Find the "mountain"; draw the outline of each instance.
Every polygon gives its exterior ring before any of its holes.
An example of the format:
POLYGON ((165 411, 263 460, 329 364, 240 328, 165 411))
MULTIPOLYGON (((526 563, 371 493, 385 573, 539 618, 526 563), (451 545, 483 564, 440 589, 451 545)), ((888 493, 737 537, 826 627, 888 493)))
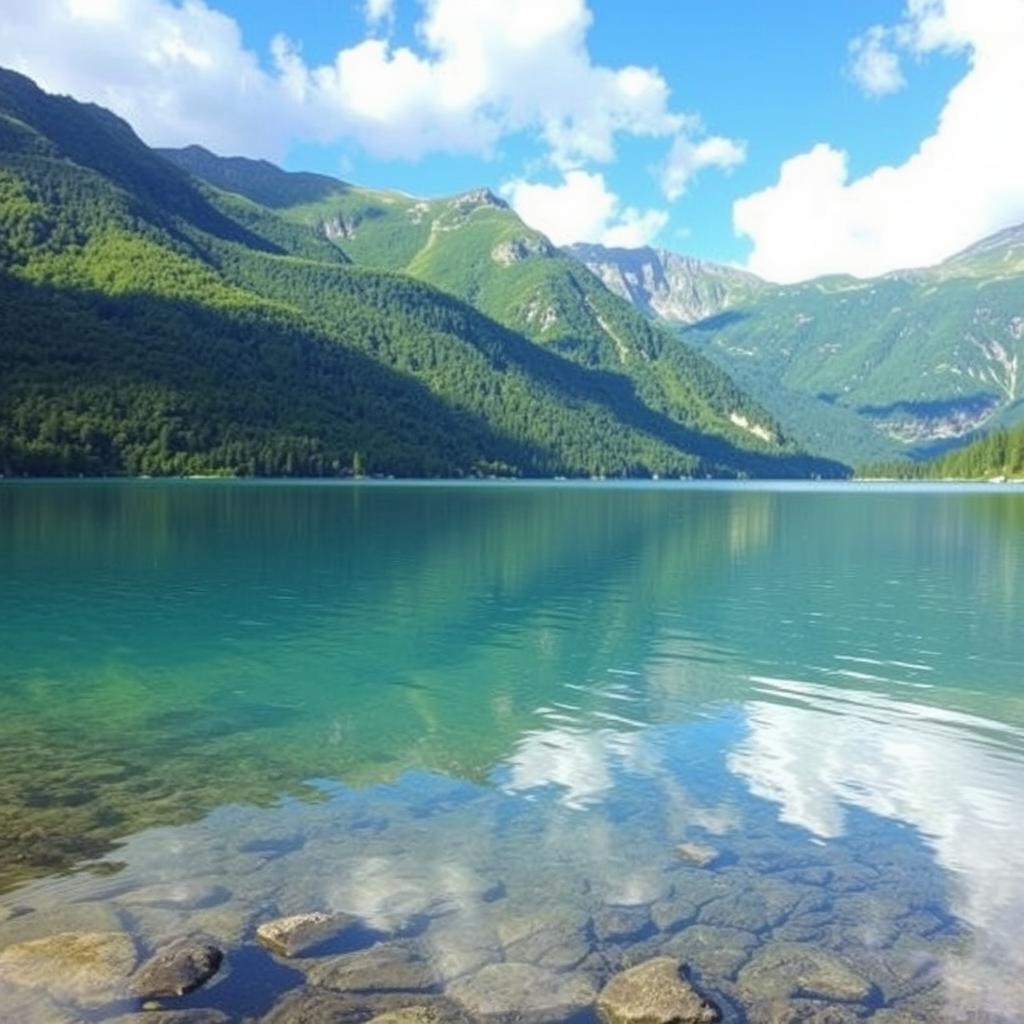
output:
POLYGON ((1002 231, 934 267, 888 274, 871 280, 834 275, 785 287, 741 276, 733 286, 722 285, 724 268, 684 260, 691 270, 674 289, 666 272, 659 279, 657 269, 672 263, 651 250, 609 250, 583 255, 605 280, 648 280, 635 269, 651 266, 649 280, 662 285, 636 289, 628 295, 639 309, 674 323, 682 339, 701 350, 774 415, 788 433, 809 448, 850 463, 897 458, 922 459, 969 441, 979 430, 1012 424, 1024 418, 1021 368, 1024 361, 1024 226, 1002 231))
MULTIPOLYGON (((639 397, 645 406, 690 429, 725 436, 730 444, 764 453, 794 450, 770 416, 734 386, 730 378, 660 325, 655 324, 609 290, 576 258, 554 247, 544 235, 526 226, 507 204, 485 188, 434 200, 335 183, 318 197, 291 204, 292 174, 277 170, 271 198, 278 215, 333 242, 353 265, 412 276, 460 299, 549 352, 595 373, 617 395, 639 397)), ((236 193, 250 199, 268 195, 268 166, 264 162, 220 158, 196 148, 160 151, 180 167, 218 187, 229 182, 236 193)))
MULTIPOLYGON (((802 456, 791 443, 755 438, 728 421, 736 409, 758 426, 771 420, 701 357, 691 353, 680 363, 696 368, 661 407, 645 399, 631 379, 574 361, 495 321, 465 301, 410 275, 355 265, 326 230, 313 229, 293 210, 355 193, 350 186, 314 175, 288 175, 261 161, 207 161, 206 175, 223 174, 220 187, 200 180, 141 143, 128 125, 103 108, 45 94, 24 76, 0 70, 0 404, 0 471, 7 473, 202 473, 339 475, 356 470, 403 475, 700 474, 785 476, 843 472, 836 464, 802 456)), ((204 160, 204 150, 190 149, 190 159, 204 160)))
POLYGON ((610 248, 595 244, 575 244, 565 250, 584 263, 611 291, 627 300, 647 315, 673 324, 690 324, 752 300, 770 286, 756 276, 738 269, 656 248, 610 248))

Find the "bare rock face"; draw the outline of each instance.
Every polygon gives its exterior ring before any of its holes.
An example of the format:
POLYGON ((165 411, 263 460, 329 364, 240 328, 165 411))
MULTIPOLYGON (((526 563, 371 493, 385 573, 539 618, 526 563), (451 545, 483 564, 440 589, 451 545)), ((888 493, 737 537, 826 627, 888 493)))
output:
POLYGON ((717 1006, 699 994, 693 986, 681 977, 679 962, 669 957, 658 957, 618 974, 610 980, 598 996, 597 1005, 598 1015, 605 1024, 716 1024, 722 1017, 717 1006))
POLYGON ((197 989, 217 973, 223 960, 223 952, 214 945, 201 939, 190 939, 186 938, 170 943, 162 948, 133 975, 130 985, 132 993, 143 999, 151 999, 184 995, 197 989))
POLYGON ((360 920, 350 914, 321 912, 317 911, 289 916, 263 923, 257 928, 256 935, 257 941, 272 952, 285 957, 297 956, 357 926, 360 920))
POLYGON ((449 995, 475 1019, 496 1024, 552 1024, 566 1020, 592 1003, 595 992, 589 979, 580 974, 555 972, 527 963, 504 962, 489 965, 471 977, 457 982, 449 987, 449 995))
POLYGON ((31 989, 42 989, 57 999, 89 1007, 98 1007, 124 997, 128 991, 128 979, 136 967, 137 957, 134 944, 124 932, 96 932, 92 933, 64 933, 27 941, 7 947, 0 955, 0 982, 31 989))

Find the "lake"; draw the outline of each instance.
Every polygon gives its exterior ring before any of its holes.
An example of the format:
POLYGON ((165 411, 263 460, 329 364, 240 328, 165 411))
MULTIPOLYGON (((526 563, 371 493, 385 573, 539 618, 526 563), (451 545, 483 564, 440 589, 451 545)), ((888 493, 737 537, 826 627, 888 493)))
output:
POLYGON ((433 1007, 419 1019, 593 1019, 589 996, 617 972, 659 954, 675 957, 728 1021, 1024 1021, 1024 491, 1012 487, 502 484, 79 481, 0 484, 0 1021, 100 1021, 137 1010, 143 998, 116 981, 171 940, 204 935, 226 955, 215 977, 190 995, 155 1002, 192 1011, 174 1021, 360 1021, 403 1006, 433 1007), (358 919, 296 957, 273 956, 253 938, 262 921, 307 911, 343 912, 358 919), (68 932, 108 936, 109 987, 82 978, 56 943, 42 949, 50 967, 34 973, 21 944, 68 932))

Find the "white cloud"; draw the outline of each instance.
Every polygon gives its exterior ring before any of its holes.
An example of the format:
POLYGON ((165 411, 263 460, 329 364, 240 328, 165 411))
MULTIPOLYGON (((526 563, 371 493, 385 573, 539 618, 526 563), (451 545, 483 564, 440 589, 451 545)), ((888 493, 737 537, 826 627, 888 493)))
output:
POLYGON ((697 140, 691 134, 681 133, 674 141, 668 156, 661 170, 661 187, 666 197, 673 202, 684 193, 688 183, 695 174, 704 168, 714 166, 728 171, 746 160, 746 148, 744 143, 720 136, 713 136, 697 140))
MULTIPOLYGON (((587 160, 611 160, 616 134, 666 136, 676 132, 681 118, 669 109, 669 86, 656 70, 634 66, 604 67, 592 62, 584 39, 592 18, 583 0, 511 0, 484 4, 473 0, 424 0, 417 51, 371 37, 339 50, 330 64, 310 67, 293 44, 281 36, 273 44, 273 70, 267 71, 243 44, 237 23, 198 0, 103 0, 99 3, 80 0, 0 0, 5 27, 0 43, 0 62, 34 76, 44 87, 107 104, 132 121, 147 141, 159 144, 201 143, 257 155, 280 156, 291 137, 327 141, 353 137, 375 156, 414 158, 431 151, 487 153, 504 133, 532 131, 547 144, 552 158, 566 168, 587 160)), ((393 17, 392 0, 365 0, 364 11, 372 27, 393 17)))
POLYGON ((907 51, 918 56, 939 50, 963 52, 969 68, 948 96, 935 130, 902 165, 882 167, 851 181, 847 153, 823 142, 783 163, 776 184, 737 201, 732 209, 735 228, 754 242, 748 269, 776 281, 794 281, 836 271, 868 276, 899 268, 932 264, 992 232, 1024 220, 1024 136, 1019 129, 1019 107, 1024 90, 1024 3, 1018 0, 909 0, 905 21, 894 29, 891 38, 907 51))
POLYGON ((393 24, 395 0, 364 0, 364 15, 367 22, 370 26, 377 26, 383 23, 388 25, 393 24))
POLYGON ((596 242, 612 246, 635 247, 648 244, 667 222, 669 216, 665 211, 652 209, 640 211, 632 207, 623 207, 617 195, 609 189, 602 174, 576 169, 565 172, 561 184, 552 185, 516 180, 506 183, 501 190, 516 211, 527 224, 543 232, 557 245, 583 241, 596 242))
POLYGON ((871 97, 880 97, 900 91, 906 84, 901 68, 899 55, 890 44, 891 31, 882 26, 876 25, 850 43, 851 62, 850 67, 851 76, 865 94, 871 97))

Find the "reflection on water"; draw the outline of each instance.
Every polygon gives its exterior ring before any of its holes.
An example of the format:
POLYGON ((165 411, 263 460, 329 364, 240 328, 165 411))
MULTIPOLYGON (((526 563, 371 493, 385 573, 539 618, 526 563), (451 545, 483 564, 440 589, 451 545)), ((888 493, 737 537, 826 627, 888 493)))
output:
MULTIPOLYGON (((125 932, 140 960, 167 940, 202 933, 225 948, 228 965, 209 986, 164 1005, 217 1008, 235 1019, 369 1019, 377 1011, 433 1002, 436 1014, 478 1012, 473 981, 486 965, 530 963, 590 990, 627 965, 663 953, 680 959, 731 1020, 1024 1020, 1024 942, 1016 925, 1024 911, 1024 706, 1018 670, 1024 643, 1024 493, 753 488, 79 483, 0 486, 0 1005, 16 1020, 111 1019, 134 1005, 126 990, 90 999, 26 978, 2 951, 53 933, 125 932), (390 960, 386 971, 361 948, 276 961, 253 942, 256 925, 272 916, 335 909, 362 918, 361 945, 390 960), (678 853, 684 841, 708 853, 705 864, 678 853)), ((569 1012, 554 996, 548 1018, 569 1012)))

